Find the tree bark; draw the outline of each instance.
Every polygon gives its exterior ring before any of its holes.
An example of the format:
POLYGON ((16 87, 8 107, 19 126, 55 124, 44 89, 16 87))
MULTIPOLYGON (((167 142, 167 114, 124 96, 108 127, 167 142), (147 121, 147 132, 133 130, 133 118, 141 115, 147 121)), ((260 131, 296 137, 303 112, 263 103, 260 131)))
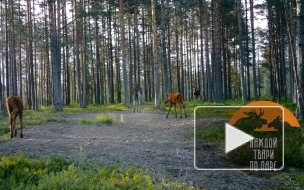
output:
POLYGON ((157 51, 157 39, 156 28, 156 17, 155 0, 151 0, 152 18, 152 31, 153 53, 154 71, 154 92, 155 96, 154 98, 155 104, 155 108, 159 109, 160 107, 160 96, 159 85, 158 68, 157 51))

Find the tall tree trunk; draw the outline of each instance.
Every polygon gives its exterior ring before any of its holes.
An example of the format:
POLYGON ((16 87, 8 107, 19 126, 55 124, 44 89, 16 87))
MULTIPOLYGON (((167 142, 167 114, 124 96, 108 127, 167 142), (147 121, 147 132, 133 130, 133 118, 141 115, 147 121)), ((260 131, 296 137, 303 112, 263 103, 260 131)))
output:
POLYGON ((6 73, 11 75, 11 86, 12 92, 9 94, 13 95, 17 95, 17 78, 16 59, 16 50, 15 43, 16 45, 15 30, 15 18, 14 20, 15 14, 15 4, 13 0, 10 0, 9 6, 10 4, 10 10, 9 8, 10 14, 9 18, 10 24, 9 30, 10 36, 9 50, 10 62, 10 73, 6 73))
POLYGON ((101 43, 99 39, 100 39, 99 34, 99 30, 98 17, 96 17, 95 20, 95 38, 96 43, 95 47, 96 55, 96 83, 94 79, 95 91, 95 104, 98 105, 100 104, 100 66, 101 62, 100 49, 100 43, 101 43))
MULTIPOLYGON (((70 85, 71 87, 70 78, 70 69, 69 64, 70 66, 69 59, 70 55, 69 51, 68 36, 68 27, 64 27, 65 35, 66 49, 65 47, 66 55, 65 54, 66 62, 66 94, 66 105, 70 105, 71 99, 71 90, 70 85)), ((67 26, 67 19, 66 4, 66 0, 64 2, 63 11, 64 9, 64 25, 67 26)))
MULTIPOLYGON (((74 9, 75 17, 74 21, 75 33, 74 39, 75 45, 74 51, 75 51, 76 72, 75 74, 74 72, 74 80, 77 78, 77 90, 79 106, 82 108, 83 107, 83 103, 82 88, 81 78, 80 57, 80 48, 79 39, 81 39, 81 37, 80 32, 81 34, 80 27, 81 29, 80 24, 81 26, 79 19, 80 21, 79 14, 79 6, 76 0, 74 0, 74 9), (77 74, 77 77, 76 76, 77 74)), ((76 85, 76 80, 75 83, 76 85)))
POLYGON ((5 36, 5 60, 6 76, 6 95, 7 97, 10 96, 10 89, 9 68, 9 46, 8 48, 9 42, 9 33, 8 24, 9 26, 8 20, 9 16, 8 1, 5 1, 5 31, 6 31, 5 36))
POLYGON ((252 48, 252 55, 253 61, 252 59, 253 76, 253 86, 254 96, 254 100, 257 101, 258 99, 257 86, 256 69, 256 62, 255 45, 255 35, 254 30, 255 32, 254 25, 254 19, 253 4, 253 0, 249 0, 250 2, 250 11, 251 27, 251 32, 252 48))
MULTIPOLYGON (((208 15, 208 11, 204 11, 204 26, 205 40, 204 38, 205 44, 205 51, 206 67, 206 71, 207 79, 206 83, 207 87, 207 94, 206 92, 208 102, 212 102, 213 99, 212 98, 211 81, 212 83, 211 79, 209 55, 209 32, 208 28, 209 24, 208 15)), ((204 9, 207 10, 208 10, 208 2, 205 0, 204 1, 204 9)))
POLYGON ((177 7, 175 7, 175 16, 176 20, 175 24, 176 22, 175 32, 176 52, 176 69, 177 73, 176 71, 177 84, 178 88, 177 89, 178 92, 181 92, 181 84, 180 80, 181 82, 180 73, 180 66, 179 62, 180 64, 179 51, 179 31, 177 25, 178 27, 178 20, 177 11, 177 7))
MULTIPOLYGON (((55 1, 48 1, 49 5, 50 20, 51 48, 52 61, 53 73, 53 83, 54 95, 53 93, 55 110, 58 111, 62 111, 63 109, 63 105, 61 93, 61 58, 60 51, 61 47, 60 40, 60 31, 59 33, 60 24, 59 22, 56 26, 56 14, 55 1), (58 28, 55 27, 57 26, 58 28)), ((57 10, 57 11, 61 10, 59 8, 59 4, 57 4, 58 9, 57 10)))
POLYGON ((122 57, 122 62, 123 76, 124 94, 124 105, 127 107, 129 107, 128 86, 127 74, 126 63, 126 48, 125 35, 125 31, 124 14, 124 9, 123 0, 120 0, 120 21, 121 35, 121 39, 122 57))
MULTIPOLYGON (((139 38, 138 21, 138 9, 137 5, 135 5, 135 6, 134 10, 135 8, 134 20, 135 18, 134 25, 134 36, 136 36, 135 41, 135 45, 134 49, 135 47, 136 56, 133 58, 137 59, 134 61, 134 64, 135 66, 137 62, 137 68, 134 72, 136 72, 137 69, 137 71, 137 82, 135 79, 135 82, 139 85, 141 85, 140 78, 140 53, 139 42, 139 38)), ((136 73, 133 74, 135 74, 136 76, 136 73)), ((137 4, 137 1, 136 2, 137 4)))
POLYGON ((160 107, 160 96, 159 85, 158 68, 157 51, 157 39, 156 28, 156 17, 155 0, 151 0, 152 18, 152 33, 153 51, 154 69, 154 84, 155 98, 154 96, 155 102, 155 108, 159 109, 160 107))
POLYGON ((247 0, 245 0, 245 29, 246 45, 245 52, 246 50, 246 65, 247 81, 247 100, 250 100, 251 99, 251 95, 250 78, 250 69, 249 65, 250 67, 249 56, 249 43, 248 26, 248 13, 247 4, 247 0))
POLYGON ((166 42, 166 16, 164 4, 164 0, 161 0, 161 14, 162 20, 161 18, 162 30, 162 57, 164 73, 164 90, 165 94, 169 93, 168 75, 167 60, 166 42))
MULTIPOLYGON (((82 60, 82 64, 83 82, 83 107, 87 107, 88 103, 88 90, 87 73, 87 65, 88 59, 87 54, 87 23, 90 22, 86 20, 87 18, 88 17, 83 17, 82 19, 81 17, 82 23, 82 50, 81 54, 82 60)), ((82 10, 85 11, 86 11, 86 1, 84 0, 82 0, 82 10)), ((114 93, 113 94, 114 96, 114 93)))
POLYGON ((215 32, 214 56, 215 70, 215 102, 221 102, 222 100, 222 68, 221 64, 220 45, 220 30, 219 11, 219 2, 217 1, 214 2, 215 8, 214 6, 215 14, 215 23, 214 21, 215 27, 214 26, 215 32))
POLYGON ((240 54, 241 68, 241 74, 242 92, 242 103, 245 104, 247 103, 247 98, 246 83, 244 73, 244 57, 243 52, 242 35, 242 15, 241 0, 238 0, 237 4, 238 16, 238 21, 239 39, 239 50, 240 54))
MULTIPOLYGON (((108 39, 109 47, 108 52, 109 56, 108 71, 108 83, 109 97, 109 101, 110 103, 114 103, 114 82, 113 77, 114 79, 114 74, 113 69, 114 71, 113 64, 114 64, 113 57, 113 53, 112 36, 112 17, 110 14, 108 21, 108 35, 109 41, 108 39)), ((111 5, 109 5, 109 11, 112 11, 111 5)))
POLYGON ((298 85, 297 94, 298 98, 297 105, 297 117, 301 119, 303 119, 304 117, 304 100, 303 96, 304 90, 304 47, 304 3, 300 1, 297 1, 297 13, 299 20, 298 37, 299 41, 298 50, 299 55, 298 58, 298 68, 299 72, 298 75, 299 76, 298 81, 299 81, 298 85))

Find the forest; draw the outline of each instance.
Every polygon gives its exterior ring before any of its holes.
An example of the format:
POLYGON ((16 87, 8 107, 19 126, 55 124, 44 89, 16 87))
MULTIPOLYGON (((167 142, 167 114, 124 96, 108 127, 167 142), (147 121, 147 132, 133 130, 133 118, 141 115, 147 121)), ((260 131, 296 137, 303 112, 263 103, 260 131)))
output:
POLYGON ((201 101, 220 102, 227 100, 242 100, 243 105, 250 101, 265 98, 275 101, 297 102, 297 117, 304 118, 304 105, 302 95, 304 90, 302 57, 304 49, 301 45, 304 39, 303 14, 301 1, 253 0, 132 0, 2 0, 0 4, 1 8, 0 32, 2 37, 0 43, 1 50, 0 65, 0 92, 1 109, 4 110, 4 98, 10 95, 22 96, 28 109, 38 110, 39 106, 54 106, 57 111, 63 110, 63 106, 76 103, 82 108, 92 104, 96 105, 120 103, 127 107, 132 103, 131 90, 136 83, 142 87, 143 98, 145 102, 153 101, 157 109, 167 92, 180 92, 186 101, 194 99, 193 91, 199 88, 201 101))

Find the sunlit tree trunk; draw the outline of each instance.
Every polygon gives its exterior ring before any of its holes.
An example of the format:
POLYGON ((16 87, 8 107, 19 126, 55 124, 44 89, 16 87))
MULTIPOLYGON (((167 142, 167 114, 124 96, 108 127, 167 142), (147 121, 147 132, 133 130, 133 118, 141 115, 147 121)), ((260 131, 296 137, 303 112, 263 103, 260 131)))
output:
POLYGON ((297 104, 297 117, 301 119, 303 119, 304 117, 304 100, 303 96, 304 90, 304 46, 304 3, 300 1, 297 1, 297 14, 299 19, 298 36, 299 41, 298 42, 298 78, 299 76, 298 81, 299 81, 297 91, 297 95, 298 99, 297 104))
POLYGON ((253 76, 253 86, 254 96, 254 100, 257 101, 258 99, 257 86, 256 69, 256 63, 255 40, 254 17, 253 4, 253 0, 249 0, 250 2, 250 11, 251 27, 251 32, 252 48, 252 60, 253 76))
POLYGON ((244 73, 244 57, 243 52, 242 35, 242 15, 241 0, 238 0, 237 4, 238 16, 238 23, 239 47, 240 56, 241 66, 241 74, 242 92, 242 103, 245 104, 247 103, 247 98, 246 83, 244 73))
POLYGON ((156 22, 156 17, 155 0, 151 0, 152 18, 152 31, 153 53, 154 71, 154 86, 155 98, 154 96, 155 104, 155 108, 160 108, 160 98, 159 85, 158 68, 157 51, 157 45, 156 22))
MULTIPOLYGON (((51 59, 53 71, 53 85, 54 95, 53 93, 55 110, 58 111, 62 111, 63 109, 63 103, 61 93, 61 57, 60 52, 61 48, 60 39, 60 33, 58 29, 60 28, 60 22, 59 24, 58 22, 56 26, 56 11, 55 1, 50 1, 52 0, 48 1, 49 8, 50 24, 51 45, 51 59)), ((57 7, 57 11, 60 11, 59 7, 58 9, 57 7)), ((57 4, 58 8, 60 4, 57 4)))
POLYGON ((162 21, 161 19, 162 29, 162 57, 164 73, 164 90, 165 94, 169 93, 170 92, 169 90, 168 71, 167 58, 166 41, 166 13, 164 4, 164 0, 161 0, 161 15, 162 21))
POLYGON ((221 102, 222 100, 222 67, 221 62, 220 43, 220 30, 219 11, 219 3, 220 2, 216 1, 214 3, 215 8, 214 6, 215 16, 214 15, 215 23, 214 21, 215 26, 214 27, 215 31, 215 35, 214 54, 215 74, 215 102, 221 102))
POLYGON ((122 57, 122 61, 123 77, 124 95, 124 105, 127 107, 129 107, 128 86, 127 74, 126 63, 126 48, 125 31, 124 13, 124 9, 123 0, 120 0, 120 21, 121 35, 121 39, 122 57))

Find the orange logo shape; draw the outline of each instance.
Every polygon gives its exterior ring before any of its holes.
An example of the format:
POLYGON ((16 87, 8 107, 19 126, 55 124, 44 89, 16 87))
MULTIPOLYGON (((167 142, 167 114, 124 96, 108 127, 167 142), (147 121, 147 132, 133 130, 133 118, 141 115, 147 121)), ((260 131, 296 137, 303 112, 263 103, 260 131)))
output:
POLYGON ((284 122, 289 124, 290 127, 294 127, 298 128, 301 126, 296 118, 292 113, 292 112, 285 107, 277 103, 269 101, 257 101, 248 104, 239 109, 232 117, 229 122, 229 124, 233 126, 236 125, 243 125, 241 124, 245 122, 248 123, 252 123, 253 128, 253 131, 258 132, 275 132, 279 130, 275 127, 280 125, 282 122, 282 109, 268 107, 267 109, 264 107, 269 106, 280 106, 283 110, 284 108, 284 122), (257 108, 248 107, 250 106, 254 106, 257 108))

